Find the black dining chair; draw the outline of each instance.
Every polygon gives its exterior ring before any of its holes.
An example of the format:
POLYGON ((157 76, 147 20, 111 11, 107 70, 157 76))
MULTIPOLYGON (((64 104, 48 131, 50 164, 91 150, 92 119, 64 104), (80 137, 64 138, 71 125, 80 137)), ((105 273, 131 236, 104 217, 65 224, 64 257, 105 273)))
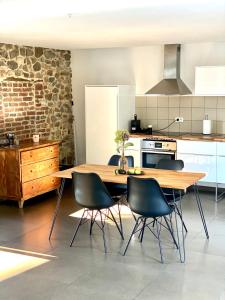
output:
MULTIPOLYGON (((120 227, 122 232, 123 230, 121 214, 120 203, 120 199, 125 196, 126 196, 127 188, 128 187, 124 184, 114 183, 107 182, 109 183, 105 183, 106 187, 110 194, 117 203, 118 205, 118 212, 120 223, 120 227)), ((109 160, 108 165, 114 166, 118 166, 119 165, 120 155, 112 155, 110 159, 109 160)), ((129 168, 134 167, 134 160, 133 156, 126 156, 128 162, 128 166, 129 168)))
POLYGON ((125 255, 128 248, 133 235, 138 232, 141 232, 141 241, 142 243, 145 228, 147 227, 153 234, 157 238, 159 245, 161 261, 163 264, 163 256, 161 242, 160 237, 161 227, 164 226, 169 232, 177 248, 179 247, 173 233, 173 229, 171 227, 167 218, 173 212, 174 208, 168 204, 164 195, 158 183, 155 179, 151 178, 140 178, 129 176, 127 181, 128 185, 128 190, 127 197, 130 208, 132 212, 140 216, 136 218, 136 222, 133 229, 125 249, 123 255, 125 255), (149 226, 153 221, 156 225, 156 234, 153 228, 149 226), (161 223, 164 218, 166 226, 161 223), (149 222, 147 221, 150 219, 154 219, 149 222))
POLYGON ((108 218, 114 222, 120 234, 122 239, 124 239, 123 234, 119 227, 113 214, 111 208, 115 203, 115 202, 109 193, 101 179, 97 174, 93 173, 85 173, 74 172, 72 175, 74 195, 74 198, 77 204, 84 208, 82 216, 77 226, 71 242, 69 246, 72 246, 80 226, 87 222, 89 217, 90 221, 90 229, 89 233, 92 234, 92 229, 94 224, 95 224, 101 229, 103 236, 105 254, 107 251, 105 236, 105 230, 104 232, 106 218, 108 218), (100 224, 97 222, 96 217, 100 215, 100 224))
MULTIPOLYGON (((179 192, 175 190, 167 188, 163 188, 164 195, 165 195, 167 200, 169 204, 175 207, 175 214, 176 212, 179 216, 186 232, 187 234, 187 228, 183 220, 181 207, 180 209, 176 203, 176 202, 181 200, 181 198, 184 194, 184 192, 179 192)), ((156 166, 157 169, 161 169, 172 170, 181 171, 184 167, 184 162, 181 160, 173 160, 161 159, 156 166)))

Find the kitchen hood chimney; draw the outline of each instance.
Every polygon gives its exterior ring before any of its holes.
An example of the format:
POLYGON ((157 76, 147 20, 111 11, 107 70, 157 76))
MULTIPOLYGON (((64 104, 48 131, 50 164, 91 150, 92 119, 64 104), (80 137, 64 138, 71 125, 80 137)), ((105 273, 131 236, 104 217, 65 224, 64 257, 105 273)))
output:
POLYGON ((184 95, 191 94, 190 90, 181 79, 180 76, 180 44, 169 44, 164 46, 164 79, 162 80, 156 85, 144 94, 172 95, 184 95))

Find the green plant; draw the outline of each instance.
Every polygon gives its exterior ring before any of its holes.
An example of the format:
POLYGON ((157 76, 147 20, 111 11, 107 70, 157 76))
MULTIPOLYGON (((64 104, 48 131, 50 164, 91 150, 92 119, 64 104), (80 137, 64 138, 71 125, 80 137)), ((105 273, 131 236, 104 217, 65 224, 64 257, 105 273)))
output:
POLYGON ((129 142, 125 142, 128 141, 129 137, 129 132, 127 130, 123 129, 121 130, 117 130, 115 133, 115 138, 114 140, 117 145, 117 152, 122 154, 124 157, 124 151, 127 147, 132 146, 133 146, 133 143, 129 142))

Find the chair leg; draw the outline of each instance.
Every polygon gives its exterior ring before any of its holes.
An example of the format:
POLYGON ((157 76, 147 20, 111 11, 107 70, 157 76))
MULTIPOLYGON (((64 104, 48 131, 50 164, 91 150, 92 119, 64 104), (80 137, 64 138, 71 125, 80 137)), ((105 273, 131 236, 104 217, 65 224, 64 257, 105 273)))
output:
POLYGON ((93 221, 94 214, 94 211, 92 209, 91 214, 90 226, 89 235, 93 234, 92 233, 93 221))
POLYGON ((141 236, 140 241, 142 244, 144 233, 144 232, 146 225, 146 218, 144 218, 143 225, 143 227, 141 231, 141 236))
POLYGON ((86 211, 85 208, 82 215, 82 216, 79 221, 79 222, 77 226, 74 234, 70 244, 70 247, 72 247, 74 241, 80 226, 81 226, 84 215, 86 211))
POLYGON ((173 230, 170 226, 168 221, 166 217, 164 217, 164 219, 166 223, 168 229, 170 233, 174 243, 177 249, 178 249, 178 245, 174 236, 173 231, 173 230))
MULTIPOLYGON (((121 214, 120 203, 116 204, 118 205, 118 213, 119 217, 120 227, 122 235, 123 236, 123 228, 121 214)), ((123 239, 123 237, 121 238, 123 239)))
POLYGON ((94 211, 92 210, 91 216, 90 227, 89 234, 92 235, 92 232, 93 226, 95 222, 95 221, 98 211, 97 211, 94 216, 94 211))
POLYGON ((155 219, 155 221, 157 233, 158 240, 159 246, 160 251, 161 263, 164 263, 162 251, 160 236, 161 227, 161 223, 159 226, 157 219, 155 219))
POLYGON ((104 245, 104 249, 105 253, 107 253, 107 249, 105 237, 105 231, 104 230, 105 222, 103 222, 102 213, 100 210, 98 211, 100 214, 101 222, 102 226, 102 230, 104 245))
POLYGON ((120 234, 122 239, 124 240, 124 237, 123 232, 117 223, 115 218, 110 208, 109 207, 109 211, 112 217, 112 219, 114 222, 120 234))
POLYGON ((126 253, 131 240, 133 235, 134 235, 135 232, 139 225, 139 220, 141 220, 141 217, 138 217, 135 224, 129 239, 123 254, 124 257, 126 253))

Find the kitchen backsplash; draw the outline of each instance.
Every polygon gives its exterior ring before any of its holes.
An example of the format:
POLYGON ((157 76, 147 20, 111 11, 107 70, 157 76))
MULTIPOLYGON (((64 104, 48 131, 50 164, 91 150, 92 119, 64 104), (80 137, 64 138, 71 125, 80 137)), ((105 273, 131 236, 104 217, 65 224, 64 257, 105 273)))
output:
POLYGON ((184 117, 184 123, 176 123, 172 125, 164 131, 175 132, 183 132, 202 133, 202 121, 207 113, 208 118, 212 120, 212 133, 225 134, 225 96, 216 97, 208 96, 157 96, 136 96, 136 113, 139 119, 141 119, 141 127, 147 127, 150 123, 153 127, 153 131, 161 129, 166 127, 173 121, 175 117, 184 117))

